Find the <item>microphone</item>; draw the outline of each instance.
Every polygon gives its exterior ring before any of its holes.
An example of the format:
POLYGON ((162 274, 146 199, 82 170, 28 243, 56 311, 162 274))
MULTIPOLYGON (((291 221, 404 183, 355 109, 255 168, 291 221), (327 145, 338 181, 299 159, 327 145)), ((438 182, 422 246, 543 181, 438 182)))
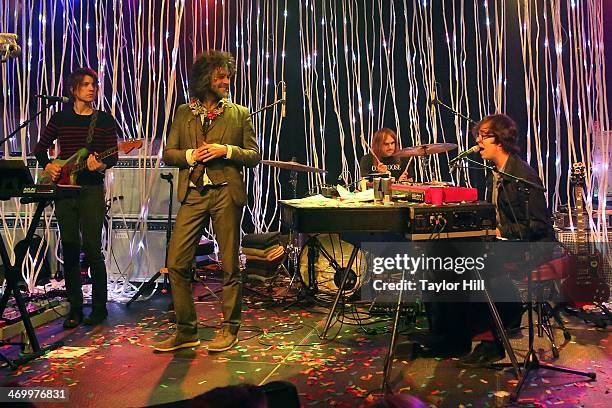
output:
POLYGON ((480 150, 480 146, 476 145, 471 148, 463 152, 456 157, 450 160, 449 163, 450 165, 454 165, 455 163, 473 153, 479 152, 480 150))
POLYGON ((46 100, 51 103, 56 103, 58 102, 63 103, 67 103, 69 102, 69 98, 64 96, 59 96, 41 95, 34 95, 38 98, 46 100))
POLYGON ((67 103, 69 102, 69 98, 65 96, 58 96, 46 95, 42 94, 44 95, 34 95, 38 98, 46 100, 49 102, 54 103, 60 102, 61 103, 67 103))
POLYGON ((284 81, 282 81, 282 86, 281 113, 281 117, 284 118, 286 117, 286 85, 284 81))

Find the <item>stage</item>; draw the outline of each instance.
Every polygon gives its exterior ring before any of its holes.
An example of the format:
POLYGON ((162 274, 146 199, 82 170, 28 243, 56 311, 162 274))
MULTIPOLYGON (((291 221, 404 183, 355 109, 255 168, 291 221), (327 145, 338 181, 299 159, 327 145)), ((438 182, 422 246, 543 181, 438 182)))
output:
MULTIPOLYGON (((106 407, 132 407, 175 402, 193 397, 215 387, 241 383, 262 384, 276 380, 285 380, 296 384, 303 407, 364 406, 379 398, 384 360, 388 345, 390 321, 384 320, 365 326, 370 334, 366 334, 356 323, 353 308, 347 308, 342 326, 338 321, 329 331, 334 340, 323 341, 316 335, 322 328, 328 310, 321 306, 296 305, 285 311, 279 303, 264 302, 253 296, 246 297, 239 345, 230 351, 213 355, 207 354, 206 345, 212 338, 220 316, 220 305, 215 301, 197 302, 202 346, 172 353, 154 353, 150 345, 173 331, 167 310, 169 296, 158 293, 152 299, 136 302, 129 307, 115 302, 109 304, 110 317, 105 323, 91 330, 83 326, 70 331, 63 331, 60 318, 36 330, 42 344, 63 340, 67 346, 86 353, 81 356, 69 358, 40 358, 14 371, 4 367, 0 372, 2 386, 39 387, 61 387, 69 390, 69 406, 106 407)), ((519 404, 506 406, 606 407, 611 405, 612 366, 609 330, 598 329, 573 317, 566 317, 573 340, 560 345, 560 359, 553 360, 548 341, 536 337, 536 347, 543 361, 597 373, 597 381, 560 373, 542 372, 528 381, 519 404)), ((422 358, 410 361, 399 344, 390 380, 396 393, 412 393, 436 407, 494 407, 498 391, 511 392, 516 383, 511 372, 485 369, 458 369, 456 359, 422 358)), ((521 337, 510 339, 520 359, 525 355, 528 331, 523 328, 521 337)), ((1 351, 15 358, 15 348, 4 347, 1 351)), ((203 293, 203 287, 196 284, 195 295, 203 293)), ((563 340, 562 332, 556 331, 558 342, 563 340)), ((66 404, 43 404, 40 406, 66 406, 66 404)), ((406 338, 399 336, 400 343, 406 338)))

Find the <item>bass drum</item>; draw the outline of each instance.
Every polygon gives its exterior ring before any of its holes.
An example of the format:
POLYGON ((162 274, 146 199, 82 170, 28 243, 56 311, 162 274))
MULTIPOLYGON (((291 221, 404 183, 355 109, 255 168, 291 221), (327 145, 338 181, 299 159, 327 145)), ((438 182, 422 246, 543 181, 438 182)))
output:
MULTIPOLYGON (((350 243, 340 240, 339 234, 322 234, 310 237, 300 251, 298 263, 300 275, 303 282, 306 287, 312 288, 308 272, 309 258, 311 248, 313 248, 314 256, 313 260, 315 281, 319 292, 335 295, 341 283, 343 273, 347 266, 354 246, 350 243)), ((365 254, 359 250, 351 268, 348 279, 345 285, 345 295, 349 297, 359 290, 366 275, 366 261, 365 254)))

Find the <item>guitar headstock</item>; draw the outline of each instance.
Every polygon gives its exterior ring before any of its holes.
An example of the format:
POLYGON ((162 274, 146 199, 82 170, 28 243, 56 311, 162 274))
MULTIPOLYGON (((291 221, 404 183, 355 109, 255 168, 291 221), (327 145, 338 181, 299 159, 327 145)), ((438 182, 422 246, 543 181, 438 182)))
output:
POLYGON ((125 154, 129 154, 132 150, 141 148, 143 143, 142 140, 129 140, 122 142, 118 143, 118 150, 119 150, 125 154))
POLYGON ((577 185, 581 185, 584 183, 585 179, 586 169, 584 163, 580 162, 577 162, 572 165, 571 180, 572 184, 577 185))

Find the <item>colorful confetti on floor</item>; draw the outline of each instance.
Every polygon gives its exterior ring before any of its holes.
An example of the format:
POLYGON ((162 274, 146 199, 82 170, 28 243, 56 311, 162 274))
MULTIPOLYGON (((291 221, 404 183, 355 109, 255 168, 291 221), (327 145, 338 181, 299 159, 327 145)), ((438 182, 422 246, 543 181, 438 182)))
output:
MULTIPOLYGON (((329 332, 336 336, 331 342, 319 338, 326 316, 326 308, 297 305, 285 311, 280 304, 246 302, 239 346, 230 351, 209 356, 205 345, 213 338, 221 307, 214 301, 197 303, 202 346, 173 353, 154 353, 150 345, 173 332, 173 326, 166 313, 169 297, 160 294, 149 300, 136 302, 129 308, 119 303, 110 303, 110 317, 104 324, 93 329, 82 327, 64 332, 61 318, 36 330, 40 340, 44 345, 61 339, 67 347, 12 371, 8 367, 0 370, 1 386, 42 387, 66 387, 69 391, 70 407, 131 407, 173 402, 190 398, 218 386, 243 383, 263 384, 275 380, 286 380, 296 384, 303 407, 364 407, 381 397, 382 374, 389 338, 386 321, 381 321, 365 330, 347 319, 342 325, 337 322, 329 332)), ((595 372, 598 380, 590 381, 578 376, 541 370, 530 377, 518 403, 506 406, 581 407, 612 407, 612 362, 609 330, 598 329, 568 316, 572 340, 560 345, 561 357, 553 361, 548 342, 536 337, 536 348, 543 361, 595 372)), ((395 392, 415 394, 433 407, 503 407, 517 383, 511 371, 457 368, 455 359, 425 358, 410 360, 403 356, 398 347, 390 379, 395 392)), ((511 340, 520 358, 524 357, 527 346, 527 331, 523 330, 524 337, 511 340)), ((5 346, 0 352, 16 358, 14 347, 5 346)))

